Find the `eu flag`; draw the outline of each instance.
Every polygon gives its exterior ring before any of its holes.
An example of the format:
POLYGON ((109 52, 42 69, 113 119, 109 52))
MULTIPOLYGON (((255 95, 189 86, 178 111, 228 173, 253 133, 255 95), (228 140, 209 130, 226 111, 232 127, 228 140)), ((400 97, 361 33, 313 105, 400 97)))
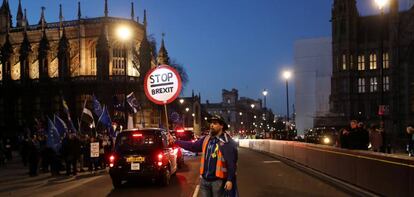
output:
POLYGON ((58 115, 54 115, 54 124, 60 136, 63 136, 65 132, 66 133, 68 129, 66 124, 58 115))
POLYGON ((46 143, 48 147, 52 148, 53 150, 57 152, 59 150, 60 146, 60 136, 57 130, 57 129, 50 118, 48 116, 48 124, 47 135, 47 139, 46 143))
POLYGON ((114 130, 113 132, 112 122, 108 111, 106 106, 103 107, 103 112, 100 117, 99 116, 98 122, 102 123, 102 125, 109 130, 109 134, 112 136, 114 136, 114 130))
POLYGON ((94 94, 92 97, 93 112, 94 112, 96 116, 100 117, 102 115, 103 111, 103 110, 100 103, 95 96, 94 94))

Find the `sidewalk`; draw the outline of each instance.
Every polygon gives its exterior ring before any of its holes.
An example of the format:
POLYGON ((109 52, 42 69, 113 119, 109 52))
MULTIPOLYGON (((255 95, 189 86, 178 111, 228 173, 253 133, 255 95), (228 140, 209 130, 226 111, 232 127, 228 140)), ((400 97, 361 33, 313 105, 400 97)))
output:
MULTIPOLYGON (((101 175, 107 173, 106 169, 100 170, 95 173, 87 172, 80 172, 75 176, 65 176, 67 175, 52 176, 50 172, 46 173, 39 172, 38 176, 31 177, 28 173, 28 166, 24 167, 22 161, 21 163, 21 158, 17 152, 13 152, 13 160, 0 167, 0 196, 8 196, 25 194, 30 195, 30 192, 40 188, 43 188, 60 184, 63 184, 88 178, 101 175)), ((61 171, 61 175, 66 172, 61 171)))

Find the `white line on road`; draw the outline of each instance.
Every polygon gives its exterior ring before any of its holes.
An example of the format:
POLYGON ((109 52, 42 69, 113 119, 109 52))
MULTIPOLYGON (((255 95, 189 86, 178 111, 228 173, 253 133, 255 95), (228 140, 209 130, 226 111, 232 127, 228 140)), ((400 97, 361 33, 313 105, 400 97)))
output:
POLYGON ((264 161, 262 162, 267 164, 270 163, 280 163, 280 161, 276 160, 272 160, 274 161, 264 161))
POLYGON ((199 190, 200 186, 201 185, 197 185, 193 194, 193 197, 197 197, 198 195, 199 190))
POLYGON ((76 182, 72 185, 68 186, 64 188, 47 194, 44 196, 56 196, 64 193, 70 190, 80 186, 89 182, 91 182, 97 179, 102 177, 104 175, 100 175, 98 176, 94 176, 96 177, 89 178, 85 180, 75 181, 76 182))

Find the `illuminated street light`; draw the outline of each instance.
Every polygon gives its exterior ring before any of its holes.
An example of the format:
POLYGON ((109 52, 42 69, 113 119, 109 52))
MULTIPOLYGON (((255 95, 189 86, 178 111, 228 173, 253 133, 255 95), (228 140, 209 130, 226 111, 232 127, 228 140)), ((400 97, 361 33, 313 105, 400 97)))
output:
POLYGON ((184 99, 179 99, 180 104, 183 104, 184 103, 184 99))
MULTIPOLYGON (((125 76, 124 95, 125 95, 124 100, 125 98, 124 102, 126 103, 127 97, 127 87, 128 65, 126 47, 126 42, 130 41, 130 40, 132 36, 132 32, 131 28, 125 25, 120 25, 122 26, 118 26, 116 30, 116 37, 123 43, 124 57, 124 72, 125 76)), ((128 113, 127 108, 124 108, 125 125, 128 121, 128 113)), ((126 125, 124 126, 127 127, 127 125, 126 125)))
POLYGON ((290 79, 292 74, 291 71, 287 70, 283 72, 283 76, 286 81, 286 108, 287 112, 286 117, 287 122, 289 122, 289 101, 288 86, 288 80, 290 79))
POLYGON ((268 92, 265 88, 262 93, 264 97, 264 108, 266 108, 266 97, 268 93, 268 92))
POLYGON ((379 116, 380 122, 383 122, 383 112, 380 113, 380 109, 384 109, 385 108, 384 103, 384 57, 384 27, 386 27, 385 19, 384 10, 385 5, 389 3, 389 0, 375 0, 375 2, 380 10, 381 15, 380 26, 380 37, 379 56, 380 54, 379 63, 379 72, 380 78, 379 82, 380 98, 380 102, 378 108, 379 112, 379 116))
POLYGON ((185 107, 185 111, 188 112, 189 110, 188 106, 186 109, 185 107))
POLYGON ((388 4, 389 0, 375 0, 376 5, 377 5, 380 10, 383 10, 386 4, 388 4))
POLYGON ((128 26, 122 25, 117 28, 116 33, 117 37, 122 41, 126 41, 130 40, 130 39, 132 36, 132 32, 130 28, 128 26))
POLYGON ((255 106, 254 104, 253 104, 250 105, 253 110, 255 106))
POLYGON ((239 115, 242 116, 244 114, 241 112, 239 112, 239 115))

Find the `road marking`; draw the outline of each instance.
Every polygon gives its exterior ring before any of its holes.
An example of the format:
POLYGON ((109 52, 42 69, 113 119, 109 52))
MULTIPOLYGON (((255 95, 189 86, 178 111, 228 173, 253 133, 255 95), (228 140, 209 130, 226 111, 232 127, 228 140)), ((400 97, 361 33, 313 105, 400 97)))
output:
POLYGON ((97 179, 102 177, 104 175, 98 175, 100 176, 96 176, 88 179, 84 181, 75 181, 77 182, 70 186, 68 186, 60 190, 50 193, 44 196, 56 196, 64 193, 70 190, 85 184, 93 181, 97 179))
POLYGON ((266 164, 271 163, 279 163, 282 161, 274 160, 272 161, 264 161, 262 162, 266 164))
POLYGON ((199 192, 200 185, 197 185, 193 194, 193 197, 197 197, 199 192))

